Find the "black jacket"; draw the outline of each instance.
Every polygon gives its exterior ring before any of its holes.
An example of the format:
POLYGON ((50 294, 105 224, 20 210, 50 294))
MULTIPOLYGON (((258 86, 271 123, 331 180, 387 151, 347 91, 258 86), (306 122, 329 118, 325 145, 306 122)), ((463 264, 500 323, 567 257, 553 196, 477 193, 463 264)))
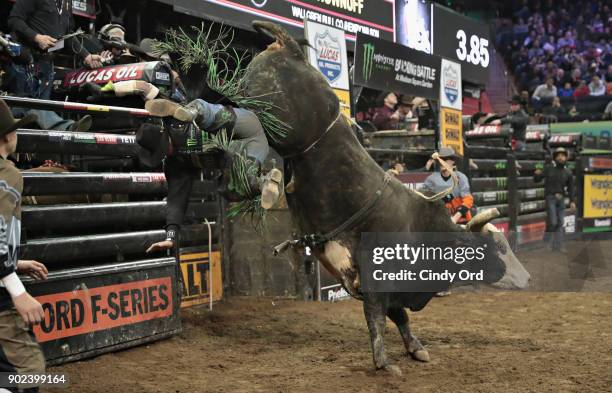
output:
MULTIPOLYGON (((28 47, 38 49, 38 45, 34 42, 34 37, 38 34, 48 35, 57 39, 65 35, 73 29, 72 4, 72 0, 61 0, 61 7, 59 10, 55 0, 17 0, 10 12, 8 20, 8 26, 11 31, 16 33, 21 42, 28 47)), ((72 49, 73 52, 84 58, 90 53, 82 46, 78 37, 74 37, 65 41, 65 47, 72 49)))
POLYGON ((184 218, 187 208, 193 184, 194 178, 200 174, 201 169, 199 169, 192 164, 189 156, 177 155, 165 157, 164 164, 164 171, 168 187, 167 202, 166 227, 167 237, 173 238, 177 235, 184 218))
POLYGON ((528 123, 529 118, 523 109, 520 109, 516 112, 509 112, 506 116, 501 119, 502 124, 510 124, 513 130, 513 134, 512 135, 514 139, 525 142, 526 138, 526 127, 528 123))
POLYGON ((569 197, 572 202, 575 202, 574 195, 573 179, 571 171, 563 165, 563 167, 556 165, 547 165, 540 175, 534 175, 534 181, 537 182, 544 180, 545 192, 546 196, 559 193, 569 197))

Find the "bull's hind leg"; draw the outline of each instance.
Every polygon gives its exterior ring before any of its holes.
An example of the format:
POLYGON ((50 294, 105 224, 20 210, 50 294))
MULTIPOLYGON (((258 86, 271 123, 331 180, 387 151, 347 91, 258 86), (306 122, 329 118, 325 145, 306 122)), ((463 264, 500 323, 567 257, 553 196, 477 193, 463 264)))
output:
POLYGON ((385 351, 384 344, 384 337, 386 321, 386 305, 382 304, 381 299, 374 294, 369 294, 365 296, 363 303, 364 305, 364 312, 370 336, 374 363, 377 370, 384 370, 396 375, 402 375, 401 370, 397 366, 389 364, 385 351))
POLYGON ((387 309, 387 315, 397 326, 404 343, 406 349, 409 355, 413 358, 420 361, 427 362, 431 360, 428 352, 420 342, 417 337, 410 333, 408 314, 405 309, 401 307, 395 307, 387 309))

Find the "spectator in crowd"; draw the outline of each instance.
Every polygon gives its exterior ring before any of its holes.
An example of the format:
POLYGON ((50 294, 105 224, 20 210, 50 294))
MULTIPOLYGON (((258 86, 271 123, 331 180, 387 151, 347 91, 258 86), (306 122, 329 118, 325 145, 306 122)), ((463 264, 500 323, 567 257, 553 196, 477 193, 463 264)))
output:
POLYGON ((394 109, 398 102, 397 96, 392 92, 387 92, 382 94, 379 100, 382 100, 382 106, 376 108, 372 121, 378 130, 388 130, 397 129, 400 118, 400 114, 394 109))
POLYGON ((570 82, 564 82, 566 83, 562 86, 564 87, 558 89, 558 97, 570 97, 572 96, 574 91, 570 82))
MULTIPOLYGON (((72 1, 22 0, 17 0, 10 12, 8 20, 8 26, 10 30, 15 32, 22 44, 31 51, 33 58, 32 66, 11 63, 5 68, 8 75, 6 79, 12 81, 7 88, 11 94, 41 99, 50 99, 54 75, 53 60, 53 53, 48 50, 62 44, 81 57, 86 65, 92 68, 101 67, 101 57, 89 53, 75 37, 66 39, 61 43, 57 40, 72 30, 73 25, 72 14, 72 1)), ((91 117, 85 116, 78 122, 63 119, 52 111, 33 110, 29 112, 36 115, 38 124, 45 129, 85 131, 91 127, 91 117)))
POLYGON ((607 105, 604 111, 603 118, 605 120, 612 120, 612 99, 607 105))
POLYGON ((594 75, 591 82, 588 87, 589 89, 589 94, 592 96, 601 96, 606 94, 606 86, 602 83, 600 78, 598 75, 594 75))
POLYGON ((557 89, 554 83, 554 79, 550 77, 546 79, 546 83, 538 86, 534 92, 532 98, 537 101, 538 101, 544 98, 553 98, 557 96, 557 89))
POLYGON ((576 97, 584 97, 589 95, 590 93, 589 87, 587 85, 585 80, 581 80, 579 85, 574 91, 573 96, 576 97))
POLYGON ((605 76, 605 81, 608 83, 612 83, 612 64, 610 64, 609 66, 608 64, 607 70, 605 76))
POLYGON ((567 151, 562 147, 556 149, 553 153, 553 158, 554 164, 545 166, 544 170, 537 169, 534 174, 534 181, 539 182, 544 181, 546 209, 551 232, 553 232, 551 250, 566 253, 565 246, 563 243, 565 206, 565 197, 569 197, 571 209, 576 209, 575 205, 572 172, 566 166, 568 155, 567 151))
POLYGON ((397 113, 399 114, 399 118, 398 127, 405 130, 408 125, 407 121, 415 116, 412 109, 413 107, 412 102, 413 98, 405 95, 402 95, 399 100, 397 107, 397 113))
POLYGON ((544 114, 547 115, 549 122, 557 122, 561 118, 567 114, 566 110, 561 105, 559 97, 554 97, 551 106, 544 109, 544 114))
MULTIPOLYGON (((22 375, 45 374, 45 357, 31 329, 32 325, 39 323, 43 320, 45 315, 41 304, 26 291, 17 273, 28 274, 34 278, 43 280, 47 278, 47 268, 37 261, 18 260, 21 228, 21 194, 23 190, 23 178, 19 170, 7 158, 17 150, 17 129, 26 126, 34 120, 34 115, 30 114, 18 121, 14 119, 9 108, 4 101, 0 99, 0 183, 0 215, 3 233, 0 239, 0 283, 0 345, 0 371, 4 373, 16 373, 22 375)), ((30 392, 34 393, 39 391, 36 383, 29 385, 22 385, 10 391, 30 392)))
POLYGON ((526 135, 526 129, 529 119, 528 115, 521 107, 520 96, 514 96, 510 102, 510 110, 507 115, 499 119, 493 121, 490 123, 495 125, 504 124, 510 124, 513 130, 512 137, 512 146, 515 151, 525 151, 526 135))

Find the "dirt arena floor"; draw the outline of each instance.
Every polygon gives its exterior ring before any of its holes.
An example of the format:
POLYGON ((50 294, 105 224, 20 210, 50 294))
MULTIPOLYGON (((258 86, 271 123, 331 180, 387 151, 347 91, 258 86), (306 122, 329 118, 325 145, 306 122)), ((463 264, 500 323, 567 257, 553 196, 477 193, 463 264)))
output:
POLYGON ((600 392, 612 392, 612 241, 589 244, 573 243, 568 257, 543 250, 522 252, 520 257, 532 274, 536 292, 455 291, 451 296, 433 299, 424 311, 410 314, 413 330, 430 351, 431 363, 421 363, 406 357, 399 335, 389 321, 387 328, 387 349, 390 359, 402 369, 403 377, 395 377, 373 370, 367 330, 360 302, 352 300, 335 303, 312 303, 266 298, 233 298, 216 305, 213 313, 203 309, 183 310, 184 333, 164 341, 54 368, 48 371, 69 373, 71 387, 56 392, 152 393, 231 392, 600 392), (547 292, 543 290, 561 290, 559 284, 579 292, 547 292))

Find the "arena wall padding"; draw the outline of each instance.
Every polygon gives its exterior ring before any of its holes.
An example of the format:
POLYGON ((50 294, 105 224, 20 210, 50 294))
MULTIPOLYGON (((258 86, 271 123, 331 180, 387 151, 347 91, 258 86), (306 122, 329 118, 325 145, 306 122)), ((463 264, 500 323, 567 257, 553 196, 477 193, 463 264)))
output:
MULTIPOLYGON (((31 240, 22 245, 22 259, 31 259, 44 261, 47 266, 52 269, 64 268, 68 265, 78 264, 86 267, 89 261, 105 257, 110 261, 123 261, 127 255, 142 255, 151 244, 164 240, 166 233, 162 228, 155 230, 139 231, 52 238, 44 238, 31 240)), ((208 240, 208 233, 201 224, 193 227, 188 226, 180 233, 181 241, 185 241, 185 247, 200 242, 204 245, 208 240)), ((213 226, 213 241, 216 242, 217 231, 215 222, 213 226)))
POLYGON ((136 143, 134 135, 105 134, 106 133, 82 133, 63 131, 38 130, 20 129, 18 132, 19 142, 17 148, 17 152, 24 153, 52 153, 86 155, 102 155, 115 157, 132 156, 137 155, 140 148, 136 143))
POLYGON ((50 195, 79 194, 99 194, 103 193, 118 194, 163 194, 167 193, 167 188, 164 173, 81 173, 71 172, 59 173, 37 172, 23 172, 24 184, 23 196, 50 195))

